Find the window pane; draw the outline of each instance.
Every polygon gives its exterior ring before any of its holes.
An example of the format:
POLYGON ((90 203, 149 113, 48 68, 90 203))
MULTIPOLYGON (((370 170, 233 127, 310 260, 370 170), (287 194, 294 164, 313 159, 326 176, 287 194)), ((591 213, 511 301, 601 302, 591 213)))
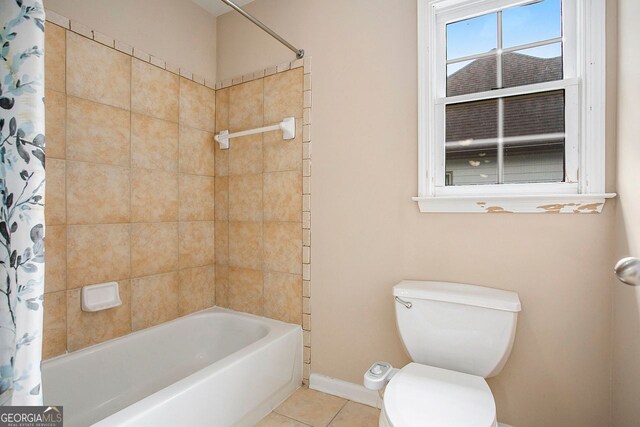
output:
POLYGON ((446 156, 445 175, 445 185, 449 186, 460 185, 497 184, 497 152, 495 144, 483 149, 466 149, 462 147, 447 148, 446 156))
POLYGON ((504 136, 508 137, 556 133, 561 133, 565 131, 564 90, 547 92, 509 97, 504 99, 504 136))
POLYGON ((558 80, 563 79, 563 71, 562 48, 561 43, 555 44, 529 49, 511 52, 503 54, 503 87, 512 87, 558 80))
POLYGON ((562 36, 561 11, 561 0, 545 0, 533 2, 520 6, 516 6, 503 10, 502 14, 503 32, 503 47, 506 48, 518 46, 529 43, 547 40, 562 36))
POLYGON ((497 48, 497 14, 493 13, 449 24, 447 24, 446 29, 447 59, 450 60, 467 56, 485 53, 497 48))
POLYGON ((468 147, 480 139, 497 138, 497 106, 498 102, 496 99, 479 101, 447 105, 445 113, 446 115, 446 140, 447 144, 468 147))
POLYGON ((497 132, 498 101, 494 99, 449 105, 446 108, 446 134, 445 157, 446 185, 497 184, 496 146, 498 131, 497 132))
POLYGON ((491 90, 496 88, 497 78, 496 74, 497 62, 497 57, 493 54, 492 56, 447 65, 447 96, 453 96, 491 90))
POLYGON ((504 183, 526 183, 563 182, 565 175, 565 158, 564 139, 550 140, 522 142, 516 144, 509 144, 505 145, 504 156, 504 183))
POLYGON ((504 147, 504 183, 560 182, 564 180, 565 153, 564 134, 565 128, 564 113, 564 90, 504 98, 504 134, 506 139, 504 147), (560 134, 555 137, 551 134, 560 134), (513 137, 521 137, 514 140, 513 137))

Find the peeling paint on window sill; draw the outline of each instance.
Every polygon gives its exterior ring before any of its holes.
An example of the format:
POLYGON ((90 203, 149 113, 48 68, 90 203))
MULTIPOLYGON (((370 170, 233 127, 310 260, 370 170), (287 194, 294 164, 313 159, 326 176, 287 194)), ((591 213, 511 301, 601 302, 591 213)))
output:
POLYGON ((601 213, 607 199, 616 197, 616 193, 605 193, 601 194, 572 194, 550 195, 507 195, 485 196, 451 196, 429 197, 414 197, 411 199, 417 202, 421 213, 428 213, 561 213, 588 214, 601 213))

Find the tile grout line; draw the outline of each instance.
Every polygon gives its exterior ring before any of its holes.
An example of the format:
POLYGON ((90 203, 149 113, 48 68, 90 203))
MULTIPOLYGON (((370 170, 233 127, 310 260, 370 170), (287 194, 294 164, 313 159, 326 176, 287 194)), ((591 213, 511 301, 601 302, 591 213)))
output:
MULTIPOLYGON (((192 125, 181 125, 179 119, 176 121, 171 120, 164 117, 160 117, 151 113, 131 108, 130 109, 124 108, 103 102, 99 100, 84 98, 82 96, 72 95, 67 95, 66 92, 62 92, 52 89, 46 89, 49 91, 55 92, 59 94, 64 94, 68 98, 73 98, 84 101, 128 112, 133 115, 135 114, 159 121, 184 127, 193 130, 212 135, 215 133, 207 129, 203 129, 192 125)), ((175 77, 181 78, 179 75, 175 77)))
MULTIPOLYGON (((94 165, 107 166, 115 168, 125 169, 129 169, 129 167, 123 165, 110 163, 99 162, 86 160, 66 159, 51 157, 51 160, 57 160, 74 163, 82 163, 90 165, 94 165)), ((183 175, 206 178, 214 178, 216 176, 191 173, 184 173, 169 171, 165 169, 152 169, 148 167, 137 166, 133 169, 138 170, 149 171, 153 172, 164 173, 172 175, 183 175)))
MULTIPOLYGON (((215 214, 216 210, 216 192, 217 188, 216 175, 217 170, 216 165, 216 142, 214 139, 212 148, 213 158, 213 177, 211 178, 213 181, 213 194, 211 195, 213 202, 213 212, 211 213, 213 224, 213 238, 210 243, 213 248, 213 271, 212 284, 207 281, 206 288, 207 289, 206 296, 207 303, 205 304, 208 308, 216 306, 216 298, 217 296, 215 278, 217 266, 216 263, 216 218, 215 214), (211 298, 211 289, 213 289, 213 298, 211 298)), ((217 128, 217 93, 214 83, 213 94, 213 134, 215 135, 217 128)), ((178 298, 180 294, 180 281, 179 283, 178 298)))
MULTIPOLYGON (((301 248, 302 270, 301 291, 301 317, 303 326, 305 317, 305 306, 304 279, 305 263, 304 254, 305 250, 304 239, 304 215, 305 210, 304 201, 305 196, 304 193, 304 164, 305 160, 304 143, 304 130, 301 136, 301 175, 302 175, 300 192, 301 196, 301 237, 302 243, 301 248)), ((310 348, 307 351, 309 358, 308 357, 310 367, 311 349, 310 347, 305 346, 305 332, 303 327, 303 338, 302 336, 303 346, 303 383, 310 381, 305 376, 305 367, 307 364, 307 358, 305 358, 305 349, 310 348)), ((303 119, 301 123, 304 127, 304 109, 305 105, 304 101, 305 83, 305 71, 303 68, 302 85, 302 103, 303 119)))
POLYGON ((346 398, 345 401, 341 407, 327 425, 328 426, 330 426, 332 423, 344 409, 349 402, 348 398, 347 400, 346 398))
MULTIPOLYGON (((265 176, 264 165, 265 161, 264 154, 264 133, 260 133, 260 142, 262 159, 261 172, 261 246, 262 282, 262 315, 265 315, 266 302, 265 291, 267 269, 265 259, 265 220, 264 215, 265 205, 264 196, 265 176)), ((265 93, 264 78, 261 79, 262 100, 261 107, 262 105, 261 123, 260 127, 264 126, 265 120, 265 93)))
POLYGON ((283 73, 299 68, 303 68, 306 70, 308 66, 304 59, 308 61, 308 57, 303 59, 297 59, 274 66, 272 66, 239 76, 236 76, 216 83, 216 90, 224 89, 261 79, 267 78, 272 75, 283 73), (252 77, 248 76, 252 75, 252 77))
POLYGON ((133 327, 134 308, 133 299, 134 285, 132 276, 133 270, 133 258, 132 254, 133 232, 131 224, 132 216, 132 207, 133 203, 132 194, 132 185, 133 157, 132 148, 133 126, 132 113, 131 111, 133 95, 133 60, 131 57, 130 62, 130 81, 129 104, 129 120, 130 124, 129 135, 129 183, 128 181, 129 189, 129 263, 129 333, 133 332, 134 328, 133 327))
MULTIPOLYGON (((231 183, 232 179, 231 170, 231 165, 233 161, 235 150, 227 149, 227 158, 228 196, 228 208, 226 224, 227 238, 227 266, 228 270, 227 283, 227 306, 233 310, 231 302, 229 298, 230 291, 233 287, 231 277, 231 270, 239 268, 231 265, 231 223, 232 199, 233 201, 231 183)), ((227 118, 226 129, 230 132, 235 132, 234 128, 231 124, 231 120, 233 108, 232 102, 233 98, 230 88, 228 91, 227 112, 227 118)), ((235 175, 234 173, 233 177, 241 177, 242 174, 235 175)), ((237 221, 241 223, 245 221, 237 221)))
POLYGON ((156 225, 163 224, 175 224, 179 222, 198 223, 212 223, 216 221, 212 220, 197 220, 181 221, 175 220, 167 221, 151 220, 149 221, 142 221, 120 222, 106 222, 84 223, 70 223, 64 224, 52 223, 47 225, 53 226, 66 225, 75 227, 82 226, 108 226, 125 225, 129 224, 134 225, 143 224, 152 224, 156 225))
MULTIPOLYGON (((127 112, 131 115, 135 114, 156 120, 171 124, 177 125, 179 128, 182 127, 193 130, 213 136, 216 132, 212 132, 208 129, 203 129, 199 127, 191 125, 182 125, 179 120, 177 121, 170 120, 163 117, 159 117, 148 112, 124 108, 110 104, 105 103, 98 100, 85 98, 75 95, 68 95, 64 93, 66 98, 72 98, 106 107, 115 109, 127 112)), ((51 89, 51 91, 61 94, 63 93, 51 89)))
POLYGON ((304 202, 305 198, 304 183, 306 177, 310 186, 311 179, 311 133, 309 132, 309 141, 305 141, 305 137, 304 126, 308 125, 308 129, 311 129, 312 90, 311 69, 311 62, 310 58, 303 59, 302 105, 303 109, 302 132, 302 226, 302 291, 302 308, 303 344, 303 383, 309 383, 312 357, 311 332, 311 316, 312 310, 311 295, 311 193, 310 187, 308 196, 309 200, 308 213, 309 220, 308 229, 305 229, 305 206, 304 202), (308 231, 309 239, 306 246, 309 253, 309 257, 306 264, 304 259, 305 245, 305 236, 308 231), (306 298, 308 298, 308 313, 305 313, 305 287, 308 287, 306 298), (305 108, 309 108, 308 112, 309 123, 305 124, 304 115, 305 108), (307 330, 304 330, 304 321, 306 317, 308 319, 307 330), (305 157, 305 143, 308 143, 309 150, 305 157), (308 336, 308 346, 305 345, 305 331, 308 336), (307 265, 308 273, 305 275, 305 265, 307 265), (306 94, 308 88, 309 95, 309 103, 306 94), (305 83, 308 79, 309 84, 307 88, 305 83), (308 358, 304 357, 305 350, 306 350, 308 358), (305 161, 309 166, 305 169, 305 161))
MULTIPOLYGON (((177 197, 178 203, 177 220, 178 236, 177 255, 176 253, 177 260, 178 282, 178 292, 177 311, 180 311, 179 297, 180 293, 180 279, 181 259, 180 255, 181 241, 181 226, 180 209, 181 205, 180 190, 181 171, 180 158, 181 141, 182 137, 181 126, 182 102, 181 98, 182 94, 182 85, 181 78, 179 75, 178 80, 178 142, 176 163, 177 179, 177 197)), ((214 264, 215 262, 215 255, 214 257, 214 264)), ((214 170, 214 176, 215 174, 215 168, 214 170)))
MULTIPOLYGON (((274 409, 272 412, 288 419, 304 425, 305 426, 311 427, 313 426, 297 419, 284 414, 278 412, 274 409)), ((268 413, 267 417, 269 415, 268 413)), ((266 416, 265 417, 266 419, 266 416)))
MULTIPOLYGON (((65 56, 64 65, 64 114, 65 120, 64 127, 65 131, 64 136, 64 163, 64 182, 65 224, 65 296, 64 300, 65 318, 65 354, 68 353, 69 345, 69 335, 68 308, 68 273, 69 269, 68 262, 68 244, 69 238, 68 215, 68 193, 67 170, 68 165, 67 160, 68 155, 67 151, 68 119, 67 71, 67 63, 68 59, 67 50, 67 30, 64 30, 64 52, 65 56)), ((46 207, 45 209, 45 217, 46 215, 46 207)))
MULTIPOLYGON (((226 277, 226 283, 225 296, 226 300, 225 302, 227 307, 230 307, 229 295, 231 287, 230 247, 230 227, 231 195, 230 174, 231 152, 227 151, 226 161, 227 181, 227 219, 225 223, 226 233, 226 262, 227 260, 226 267, 227 272, 226 277)), ((230 129, 231 103, 231 91, 229 88, 227 98, 226 112, 227 120, 226 127, 230 129)), ((218 126, 216 120, 216 127, 218 126)))

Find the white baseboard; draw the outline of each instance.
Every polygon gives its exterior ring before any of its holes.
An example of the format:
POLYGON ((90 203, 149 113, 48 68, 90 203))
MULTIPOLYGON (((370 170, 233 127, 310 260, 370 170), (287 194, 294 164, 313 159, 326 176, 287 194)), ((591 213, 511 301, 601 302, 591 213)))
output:
POLYGON ((382 400, 379 396, 377 391, 367 389, 362 385, 352 383, 320 374, 312 373, 309 380, 309 388, 322 392, 340 397, 359 403, 378 408, 382 408, 382 400))

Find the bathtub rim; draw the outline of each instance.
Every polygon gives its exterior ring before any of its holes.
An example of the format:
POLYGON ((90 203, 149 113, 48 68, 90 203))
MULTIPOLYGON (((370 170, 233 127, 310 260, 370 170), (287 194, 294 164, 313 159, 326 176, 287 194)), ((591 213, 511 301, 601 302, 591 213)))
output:
MULTIPOLYGON (((61 360, 71 358, 75 358, 85 354, 90 354, 96 352, 101 349, 122 341, 130 340, 137 336, 183 321, 188 318, 201 317, 210 314, 215 314, 236 315, 246 318, 255 323, 267 323, 267 325, 272 326, 280 333, 285 333, 292 330, 301 329, 301 325, 294 324, 249 313, 242 312, 218 306, 214 306, 202 310, 178 317, 169 321, 165 322, 133 332, 69 352, 69 351, 42 361, 42 368, 48 365, 61 360)), ((235 354, 269 337, 275 331, 269 326, 267 334, 256 341, 241 349, 225 357, 235 354)))

